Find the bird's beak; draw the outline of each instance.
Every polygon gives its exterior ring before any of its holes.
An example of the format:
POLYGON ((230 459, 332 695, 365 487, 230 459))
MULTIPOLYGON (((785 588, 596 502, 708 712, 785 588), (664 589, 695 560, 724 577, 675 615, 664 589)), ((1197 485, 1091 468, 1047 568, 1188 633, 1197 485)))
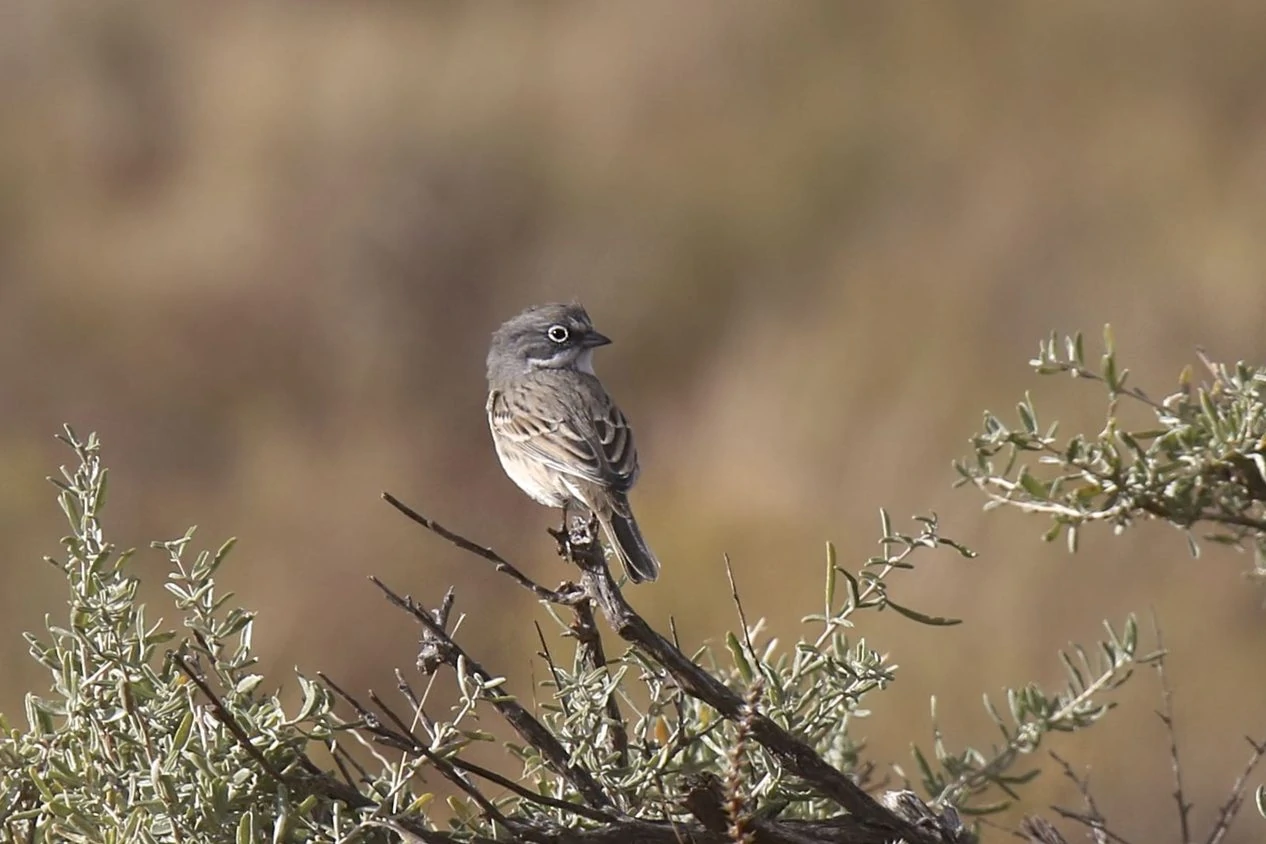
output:
POLYGON ((586 333, 582 342, 583 347, 590 349, 610 344, 612 341, 604 335, 595 331, 591 330, 586 333))

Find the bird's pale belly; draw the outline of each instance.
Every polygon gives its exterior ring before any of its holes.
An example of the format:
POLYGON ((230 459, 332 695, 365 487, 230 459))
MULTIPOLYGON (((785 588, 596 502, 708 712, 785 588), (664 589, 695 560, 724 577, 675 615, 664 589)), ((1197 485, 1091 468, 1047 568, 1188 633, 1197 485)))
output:
POLYGON ((567 488, 561 484, 559 475, 536 461, 514 453, 509 453, 501 446, 500 442, 496 442, 496 450, 503 469, 513 482, 534 500, 543 505, 554 508, 562 508, 572 496, 567 488))

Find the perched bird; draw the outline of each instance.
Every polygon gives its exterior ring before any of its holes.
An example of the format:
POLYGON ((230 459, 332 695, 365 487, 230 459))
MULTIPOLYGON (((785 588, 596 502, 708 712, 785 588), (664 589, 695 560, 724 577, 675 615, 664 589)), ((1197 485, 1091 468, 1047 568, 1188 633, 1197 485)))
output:
POLYGON ((576 303, 539 305, 523 311, 494 331, 487 359, 488 398, 487 415, 496 451, 505 472, 529 497, 546 506, 563 509, 565 529, 569 509, 579 507, 596 517, 610 546, 633 582, 655 581, 660 565, 647 545, 631 511, 627 495, 638 475, 638 460, 630 425, 595 375, 592 361, 594 349, 612 342, 594 329, 585 308, 576 303))

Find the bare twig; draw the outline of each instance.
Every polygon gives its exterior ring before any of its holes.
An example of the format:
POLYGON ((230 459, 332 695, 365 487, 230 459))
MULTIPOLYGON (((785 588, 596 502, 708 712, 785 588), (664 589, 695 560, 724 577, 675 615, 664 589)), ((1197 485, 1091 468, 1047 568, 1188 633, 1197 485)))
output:
POLYGON ((1226 834, 1244 802, 1248 779, 1266 753, 1266 743, 1260 743, 1246 737, 1252 751, 1244 768, 1233 784, 1230 796, 1219 808, 1218 818, 1207 840, 1208 844, 1218 844, 1226 834))
POLYGON ((1075 821, 1087 827, 1097 844, 1105 844, 1110 841, 1120 844, 1131 844, 1128 840, 1102 825, 1102 819, 1097 818, 1091 813, 1082 813, 1056 806, 1051 806, 1052 810, 1066 819, 1075 821))
POLYGON ((1066 840, 1053 825, 1039 817, 1031 816, 1023 819, 1016 836, 1034 844, 1067 844, 1066 840))
POLYGON ((562 680, 556 664, 553 658, 539 623, 533 622, 541 645, 541 651, 537 654, 545 661, 553 679, 555 691, 555 696, 558 700, 563 712, 566 717, 571 717, 570 706, 566 696, 561 694, 562 686, 562 680))
MULTIPOLYGON (((422 756, 436 764, 444 775, 464 790, 474 787, 464 775, 469 774, 481 777, 513 792, 520 797, 551 808, 564 810, 597 822, 612 823, 617 818, 608 812, 596 810, 582 804, 573 803, 536 793, 497 773, 456 756, 446 757, 440 756, 426 746, 374 692, 369 692, 370 698, 387 716, 398 732, 393 732, 382 724, 374 713, 370 712, 356 699, 326 676, 319 673, 322 680, 354 709, 363 721, 371 735, 396 748, 422 756), (445 765, 451 766, 452 771, 445 769, 445 765), (460 777, 460 783, 454 776, 460 777)), ((508 829, 519 829, 524 825, 504 822, 508 829)), ((482 793, 476 800, 483 807, 482 793)))
MULTIPOLYGON (((371 689, 368 693, 370 699, 397 729, 400 736, 408 740, 413 746, 413 750, 429 759, 439 767, 442 773, 460 787, 474 789, 475 787, 471 781, 459 772, 453 771, 450 777, 450 771, 441 764, 449 761, 435 755, 421 738, 415 734, 409 726, 371 689), (465 785, 455 782, 454 776, 460 778, 465 785)), ((483 807, 482 797, 475 797, 472 793, 472 797, 483 807)))
POLYGON ((745 613, 737 588, 730 559, 728 553, 723 555, 724 563, 732 598, 742 629, 743 641, 747 648, 749 657, 753 660, 757 660, 757 655, 751 640, 750 632, 745 613))
POLYGON ((1074 783, 1086 804, 1088 810, 1083 814, 1055 806, 1051 808, 1065 818, 1078 821, 1087 827, 1097 844, 1106 844, 1109 840, 1124 844, 1131 844, 1128 840, 1108 828, 1106 819, 1100 811, 1089 788, 1088 779, 1077 776, 1068 762, 1052 750, 1049 755, 1061 766, 1065 775, 1074 783))
MULTIPOLYGON (((402 744, 408 745, 408 749, 428 760, 446 778, 472 799, 488 819, 500 825, 508 831, 514 831, 520 826, 513 823, 484 795, 470 781, 466 776, 456 770, 449 761, 426 746, 392 710, 384 704, 376 693, 371 690, 369 694, 370 698, 395 726, 402 744)), ((353 697, 324 675, 320 675, 322 680, 354 708, 359 716, 367 722, 372 733, 386 734, 377 718, 353 697)), ((531 837, 528 831, 524 830, 524 836, 531 837)))
POLYGON ((1153 628, 1157 643, 1157 650, 1159 655, 1154 663, 1162 690, 1162 709, 1156 713, 1162 722, 1168 735, 1171 766, 1174 783, 1173 796, 1177 804, 1179 816, 1181 841, 1186 844, 1192 840, 1190 832, 1190 812, 1193 805, 1186 800, 1180 759, 1173 714, 1173 693, 1166 671, 1166 653, 1161 629, 1153 609, 1152 616, 1153 628))
POLYGON ((440 773, 474 801, 484 815, 508 831, 534 841, 546 841, 544 834, 526 824, 510 820, 472 783, 454 760, 446 758, 427 747, 373 691, 369 692, 370 698, 395 726, 399 733, 393 734, 377 718, 349 693, 324 675, 318 675, 331 689, 353 707, 365 722, 371 734, 398 748, 421 756, 434 765, 440 773))
POLYGON ((326 740, 326 747, 344 779, 350 787, 356 788, 356 781, 353 777, 348 767, 348 763, 356 767, 364 782, 370 781, 367 772, 340 744, 339 745, 332 736, 326 740))
POLYGON ((423 700, 428 694, 430 689, 430 683, 434 681, 434 677, 429 681, 427 689, 423 692, 423 699, 420 699, 411 686, 404 678, 402 673, 396 668, 395 673, 397 688, 409 703, 416 719, 434 740, 436 733, 434 721, 425 711, 423 700))
POLYGON ((382 492, 383 499, 411 520, 460 548, 493 563, 497 571, 507 574, 522 586, 531 591, 541 600, 563 604, 567 603, 565 596, 539 584, 529 578, 492 549, 473 542, 447 529, 438 523, 418 513, 387 492, 382 492))
MULTIPOLYGON (((444 648, 443 642, 434 637, 428 630, 424 630, 420 640, 417 664, 420 670, 428 676, 433 675, 444 661, 444 656, 442 652, 444 648)), ((449 619, 455 600, 455 589, 450 586, 439 606, 429 613, 440 629, 447 631, 449 619)))
MULTIPOLYGON (((489 702, 520 736, 539 751, 548 765, 571 784, 588 804, 596 808, 611 808, 611 801, 592 774, 573 763, 567 750, 551 732, 514 699, 504 695, 489 697, 489 702)), ((425 609, 421 608, 410 598, 398 595, 375 576, 369 579, 383 592, 392 604, 406 611, 419 621, 442 646, 443 660, 455 669, 460 659, 466 670, 480 685, 487 686, 494 682, 494 677, 459 646, 425 609)))
MULTIPOLYGON (((329 755, 334 761, 334 765, 343 776, 344 781, 347 781, 347 785, 356 788, 356 779, 352 779, 352 772, 347 770, 347 763, 342 759, 346 757, 349 759, 347 751, 331 737, 325 741, 325 749, 329 750, 329 755)), ((361 768, 361 772, 362 776, 366 773, 365 769, 361 768)), ((352 759, 353 764, 357 761, 352 759)))
POLYGON ((449 760, 456 768, 487 780, 507 789, 522 798, 550 808, 566 811, 599 823, 615 823, 618 819, 610 813, 594 809, 583 804, 562 800, 532 791, 512 780, 484 767, 458 757, 453 757, 449 760))

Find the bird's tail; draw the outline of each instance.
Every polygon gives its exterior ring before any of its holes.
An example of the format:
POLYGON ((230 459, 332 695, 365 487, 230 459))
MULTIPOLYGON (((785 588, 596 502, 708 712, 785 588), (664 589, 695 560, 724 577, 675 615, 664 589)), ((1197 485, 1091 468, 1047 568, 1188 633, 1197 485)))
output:
POLYGON ((614 508, 601 522, 609 542, 632 582, 637 583, 657 580, 660 567, 657 559, 646 543, 626 501, 620 501, 625 506, 614 508))

